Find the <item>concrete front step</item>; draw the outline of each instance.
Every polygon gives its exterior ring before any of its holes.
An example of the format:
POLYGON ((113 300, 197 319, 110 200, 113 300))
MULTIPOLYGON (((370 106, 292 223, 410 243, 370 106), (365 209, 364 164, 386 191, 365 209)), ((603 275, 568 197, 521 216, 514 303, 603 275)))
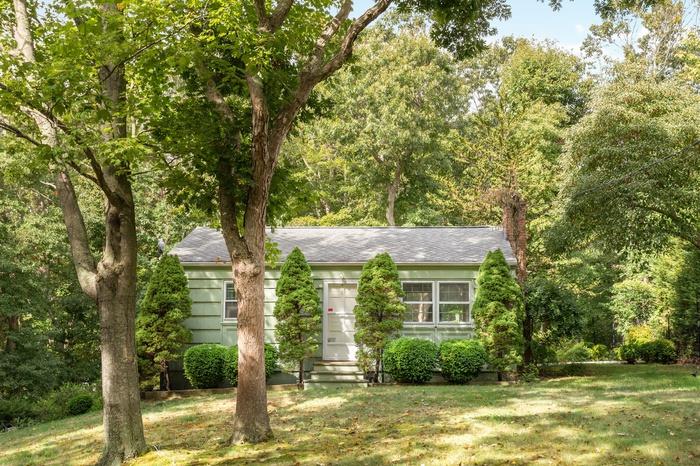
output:
POLYGON ((309 380, 304 383, 304 390, 323 389, 342 389, 361 388, 365 388, 369 385, 365 382, 336 381, 317 381, 309 380))
POLYGON ((313 372, 322 372, 345 373, 361 373, 361 371, 355 362, 335 361, 319 361, 314 364, 313 368, 313 372))
POLYGON ((367 383, 364 377, 364 373, 360 370, 355 361, 316 361, 310 374, 310 379, 305 382, 305 389, 328 388, 347 388, 366 387, 367 383))
POLYGON ((329 381, 333 382, 337 381, 342 382, 348 381, 365 382, 364 374, 360 372, 352 373, 340 373, 321 371, 312 371, 311 374, 311 381, 329 381))

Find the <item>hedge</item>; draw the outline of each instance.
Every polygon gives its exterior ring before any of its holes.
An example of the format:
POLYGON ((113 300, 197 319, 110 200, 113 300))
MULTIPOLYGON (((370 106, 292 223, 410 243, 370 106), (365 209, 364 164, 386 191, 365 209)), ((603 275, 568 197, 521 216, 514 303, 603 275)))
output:
POLYGON ((403 383, 425 383, 431 379, 436 365, 438 353, 438 348, 436 344, 431 341, 425 339, 402 337, 390 342, 385 349, 383 354, 384 370, 390 374, 396 381, 403 383))

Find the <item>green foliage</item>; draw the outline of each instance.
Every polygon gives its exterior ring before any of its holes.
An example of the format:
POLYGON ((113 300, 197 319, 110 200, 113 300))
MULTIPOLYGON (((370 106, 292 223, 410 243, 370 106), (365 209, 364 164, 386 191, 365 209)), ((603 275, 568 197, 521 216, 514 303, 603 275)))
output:
POLYGON ((35 399, 50 391, 60 384, 61 369, 58 358, 48 347, 46 340, 28 328, 18 331, 11 336, 17 346, 12 350, 0 350, 0 397, 23 397, 35 399))
POLYGON ((25 422, 38 418, 40 414, 35 403, 27 399, 14 397, 10 398, 4 398, 0 398, 0 428, 8 428, 19 425, 25 422))
POLYGON ((384 370, 391 375, 394 380, 401 383, 423 383, 427 382, 432 378, 438 359, 438 346, 430 340, 415 338, 402 337, 391 341, 387 344, 383 354, 384 370))
POLYGON ((610 359, 611 355, 611 351, 606 345, 600 344, 595 344, 590 349, 590 356, 592 360, 601 361, 610 359))
POLYGON ((81 394, 75 396, 68 401, 67 410, 69 415, 73 416, 83 414, 90 410, 93 404, 93 399, 91 395, 85 394, 81 394))
MULTIPOLYGON (((237 386, 238 378, 238 348, 236 344, 226 349, 223 365, 223 376, 225 380, 233 386, 237 386)), ((271 377, 277 367, 278 352, 275 346, 266 343, 264 348, 265 366, 265 372, 266 378, 271 377)))
POLYGON ((560 285, 544 277, 533 277, 526 282, 525 304, 528 314, 532 318, 533 328, 533 356, 536 363, 545 363, 548 356, 547 348, 555 348, 563 339, 570 338, 580 335, 583 325, 583 317, 576 302, 574 295, 560 285))
POLYGON ((651 328, 642 324, 641 326, 633 326, 626 333, 623 345, 619 346, 617 350, 619 359, 626 361, 630 364, 633 364, 642 357, 641 349, 643 345, 654 340, 653 332, 651 328))
POLYGON ((567 226, 560 233, 572 241, 593 240, 613 251, 635 248, 656 250, 671 238, 681 238, 692 243, 700 236, 700 211, 685 207, 700 205, 700 192, 697 188, 700 171, 693 161, 697 161, 700 148, 695 142, 700 138, 700 96, 684 84, 669 80, 621 76, 600 90, 592 102, 592 109, 571 132, 567 145, 565 171, 563 224, 567 226))
POLYGON ((539 380, 540 372, 539 367, 535 364, 526 364, 523 368, 519 375, 519 380, 526 383, 531 383, 535 382, 539 380))
POLYGON ((183 363, 185 376, 193 388, 215 388, 223 381, 224 371, 224 359, 227 351, 225 346, 218 344, 201 344, 190 347, 184 354, 183 363))
POLYGON ((650 282, 633 279, 627 279, 613 285, 613 294, 610 306, 614 316, 617 330, 624 335, 631 327, 646 324, 655 313, 656 315, 658 307, 655 288, 650 282))
POLYGON ((358 362, 365 371, 374 370, 376 379, 383 352, 390 339, 396 335, 403 326, 406 307, 401 300, 404 294, 399 280, 397 267, 388 253, 381 253, 368 261, 363 267, 358 286, 357 303, 354 309, 355 319, 355 340, 358 345, 358 362))
POLYGON ((51 392, 37 402, 37 409, 42 420, 54 420, 64 418, 71 415, 70 408, 70 401, 77 398, 90 398, 90 406, 96 408, 101 406, 101 402, 99 386, 87 384, 66 383, 59 388, 51 392))
POLYGON ((150 279, 145 296, 140 306, 140 310, 136 323, 136 339, 140 362, 139 366, 143 386, 149 389, 160 388, 160 375, 167 371, 168 362, 179 358, 184 345, 191 341, 191 331, 184 326, 183 321, 191 315, 191 301, 185 273, 176 256, 164 255, 158 263, 150 279))
POLYGON ((696 249, 690 249, 682 252, 679 258, 678 271, 671 279, 672 294, 670 299, 672 307, 670 318, 673 339, 677 342, 680 355, 700 357, 700 252, 696 249))
POLYGON ((618 359, 625 361, 629 364, 635 364, 639 357, 639 345, 632 343, 625 343, 620 346, 616 349, 618 359))
POLYGON ((448 382, 460 384, 468 383, 478 375, 487 361, 487 354, 482 344, 477 340, 447 340, 440 343, 439 350, 439 364, 442 375, 448 382))
POLYGON ((676 349, 674 343, 667 339, 654 339, 656 340, 647 341, 639 345, 638 350, 639 357, 647 363, 657 363, 668 364, 673 363, 676 359, 676 349))
POLYGON ((558 362, 581 362, 588 361, 592 359, 591 349, 587 346, 585 342, 571 342, 560 349, 557 353, 557 358, 558 362))
MULTIPOLYGON (((274 314, 276 320, 275 333, 279 347, 279 356, 281 361, 294 365, 295 370, 302 364, 305 358, 311 357, 318 348, 321 330, 322 318, 319 296, 312 280, 311 270, 301 250, 295 247, 290 253, 282 267, 276 289, 277 302, 275 303, 274 314)), ((300 376, 300 383, 303 378, 303 372, 300 376)))
POLYGON ((524 316, 524 305, 522 291, 513 276, 503 254, 499 249, 488 253, 479 270, 477 281, 477 293, 473 309, 474 318, 477 332, 489 355, 489 364, 500 373, 508 370, 522 360, 523 343, 522 324, 524 316))

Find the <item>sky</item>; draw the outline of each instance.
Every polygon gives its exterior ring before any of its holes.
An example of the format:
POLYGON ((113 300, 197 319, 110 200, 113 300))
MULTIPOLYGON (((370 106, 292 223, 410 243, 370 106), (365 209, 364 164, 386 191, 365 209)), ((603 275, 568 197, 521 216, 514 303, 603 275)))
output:
MULTIPOLYGON (((561 47, 577 53, 581 44, 585 38, 590 25, 601 22, 595 13, 592 0, 578 0, 574 1, 564 0, 562 7, 559 11, 553 11, 548 4, 535 0, 509 0, 512 13, 511 18, 494 24, 498 30, 497 36, 487 41, 492 42, 497 38, 510 35, 541 40, 548 39, 558 42, 561 47)), ((358 14, 372 4, 374 0, 355 0, 354 12, 358 14)))

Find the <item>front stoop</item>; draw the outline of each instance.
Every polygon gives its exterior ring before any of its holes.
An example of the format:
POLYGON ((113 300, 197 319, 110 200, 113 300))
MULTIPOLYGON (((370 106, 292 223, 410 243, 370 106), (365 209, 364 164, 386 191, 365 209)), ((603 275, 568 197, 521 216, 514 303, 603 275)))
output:
POLYGON ((335 388, 349 388, 366 387, 368 386, 363 373, 354 361, 319 361, 314 364, 313 369, 310 374, 310 379, 305 381, 304 386, 305 389, 315 389, 320 388, 324 389, 335 388))

